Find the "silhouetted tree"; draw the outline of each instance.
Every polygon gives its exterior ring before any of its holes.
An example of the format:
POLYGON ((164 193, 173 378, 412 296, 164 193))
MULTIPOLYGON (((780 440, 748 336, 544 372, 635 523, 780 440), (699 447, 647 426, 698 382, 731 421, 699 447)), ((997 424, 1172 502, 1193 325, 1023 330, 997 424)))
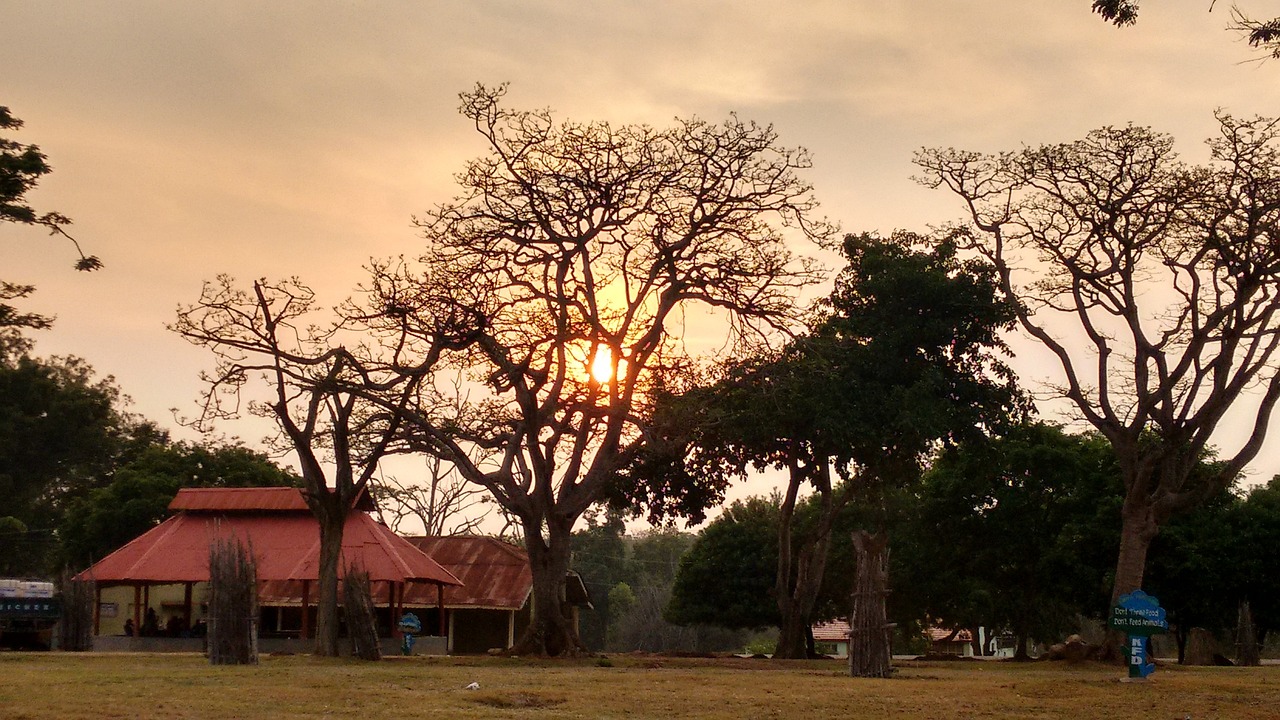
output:
POLYGON ((1062 383, 1055 388, 1113 447, 1125 488, 1120 545, 1111 600, 1141 587, 1148 548, 1165 520, 1226 488, 1261 448, 1280 390, 1280 292, 1280 245, 1273 241, 1280 229, 1280 123, 1272 119, 1239 120, 1220 112, 1221 136, 1210 141, 1213 165, 1189 166, 1176 159, 1171 138, 1143 127, 1102 128, 1075 142, 993 155, 936 148, 916 155, 927 185, 947 188, 962 198, 973 226, 967 246, 995 265, 1004 292, 1021 299, 1018 314, 1021 327, 1049 351, 1061 370, 1062 383), (1253 419, 1240 448, 1219 463, 1219 471, 1205 477, 1194 472, 1222 418, 1232 409, 1253 419))

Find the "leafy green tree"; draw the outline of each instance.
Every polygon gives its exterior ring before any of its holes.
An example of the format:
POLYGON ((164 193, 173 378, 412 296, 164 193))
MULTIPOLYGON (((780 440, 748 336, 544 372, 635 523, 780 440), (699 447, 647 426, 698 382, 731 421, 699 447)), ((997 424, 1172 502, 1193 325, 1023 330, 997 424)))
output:
POLYGON ((58 533, 64 560, 73 567, 84 567, 118 548, 168 517, 168 505, 182 487, 208 487, 300 486, 300 478, 280 468, 265 455, 235 445, 211 446, 177 443, 149 447, 114 471, 110 484, 93 490, 71 502, 61 522, 58 533))
POLYGON ((1280 624, 1280 603, 1276 598, 1280 588, 1280 562, 1274 549, 1280 545, 1280 478, 1273 478, 1269 484, 1252 488, 1247 492, 1226 490, 1197 509, 1171 520, 1152 544, 1148 589, 1169 612, 1181 662, 1190 628, 1199 626, 1221 631, 1235 627, 1239 602, 1249 601, 1261 641, 1280 624))
POLYGON ((622 518, 617 512, 606 512, 586 516, 586 527, 573 533, 573 569, 578 572, 591 598, 593 608, 580 614, 579 633, 584 646, 594 651, 604 651, 608 645, 610 629, 619 610, 613 602, 613 589, 630 577, 627 559, 626 529, 622 518))
MULTIPOLYGON (((65 227, 71 224, 70 219, 58 212, 38 212, 27 203, 26 194, 37 186, 41 178, 52 170, 47 161, 47 156, 35 145, 28 145, 0 136, 0 222, 12 222, 42 227, 71 241, 80 257, 76 264, 77 269, 85 271, 101 268, 101 262, 97 257, 84 255, 77 241, 66 232, 65 227)), ((8 107, 0 106, 0 131, 19 130, 23 125, 22 121, 12 115, 8 107)))
MULTIPOLYGON (((71 223, 70 219, 60 213, 54 212, 39 213, 27 203, 26 194, 37 186, 40 179, 51 171, 47 158, 36 145, 27 145, 0 136, 0 223, 15 223, 40 226, 71 241, 80 257, 75 266, 78 270, 89 271, 102 267, 98 257, 84 255, 77 241, 66 232, 65 227, 71 223)), ((34 286, 0 280, 0 362, 10 362, 31 351, 31 342, 21 334, 23 330, 46 329, 52 324, 52 318, 37 313, 23 312, 10 302, 22 299, 34 292, 34 286)), ((0 105, 0 131, 19 130, 24 123, 11 114, 9 108, 0 105)))
POLYGON ((703 528, 687 554, 682 558, 665 615, 669 621, 679 624, 702 623, 740 629, 757 629, 780 625, 777 602, 773 600, 774 581, 777 565, 777 527, 780 515, 780 498, 753 497, 731 503, 722 514, 703 528))
POLYGON ((1104 601, 1108 551, 1114 553, 1122 494, 1109 445, 1101 437, 1070 435, 1056 427, 1037 423, 1017 426, 995 439, 975 439, 945 451, 923 478, 910 519, 898 533, 895 582, 905 603, 914 605, 914 614, 953 628, 1008 627, 1018 639, 1017 655, 1025 660, 1028 638, 1051 639, 1068 631, 1076 614, 1095 609, 1104 601))
POLYGON ((1264 643, 1268 633, 1280 630, 1280 554, 1276 550, 1280 545, 1280 475, 1276 475, 1268 484, 1250 489, 1243 501, 1236 506, 1233 519, 1238 529, 1236 549, 1227 560, 1238 572, 1238 600, 1246 600, 1250 602, 1259 636, 1259 644, 1264 643))
POLYGON ((122 395, 112 378, 98 379, 85 361, 74 358, 35 359, 24 355, 0 362, 0 497, 4 497, 4 514, 11 519, 8 532, 0 534, 5 565, 11 574, 51 574, 57 539, 54 532, 69 504, 94 488, 107 483, 117 464, 165 436, 156 427, 120 410, 122 395))
POLYGON ((670 430, 667 447, 690 449, 658 457, 654 467, 640 465, 634 494, 625 499, 657 512, 697 510, 687 494, 696 490, 698 503, 713 499, 731 479, 752 468, 775 467, 789 474, 779 514, 774 600, 778 603, 781 629, 777 657, 804 657, 811 652, 808 631, 825 572, 834 521, 856 492, 910 481, 934 443, 970 432, 980 425, 997 423, 1019 406, 1011 374, 997 356, 1003 348, 998 332, 1012 320, 1013 312, 1000 296, 990 266, 960 260, 949 238, 933 240, 902 231, 885 240, 871 235, 847 236, 842 247, 848 262, 809 332, 776 353, 729 365, 718 382, 691 389, 659 406, 655 425, 670 430), (808 533, 793 533, 800 489, 810 484, 819 507, 808 533))

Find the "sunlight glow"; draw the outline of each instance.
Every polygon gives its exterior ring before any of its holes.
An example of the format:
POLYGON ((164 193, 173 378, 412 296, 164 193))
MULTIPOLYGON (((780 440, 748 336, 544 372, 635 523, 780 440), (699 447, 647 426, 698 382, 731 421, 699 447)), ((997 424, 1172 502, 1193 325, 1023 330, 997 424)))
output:
POLYGON ((606 347, 597 347, 593 359, 591 363, 590 372, 592 379, 598 383, 603 384, 610 382, 613 378, 612 355, 611 350, 606 347))

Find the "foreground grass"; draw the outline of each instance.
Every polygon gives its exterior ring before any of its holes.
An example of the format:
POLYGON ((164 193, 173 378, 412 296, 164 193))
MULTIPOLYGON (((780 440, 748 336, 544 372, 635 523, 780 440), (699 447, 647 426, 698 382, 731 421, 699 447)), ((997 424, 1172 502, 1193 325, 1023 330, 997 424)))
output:
POLYGON ((836 661, 692 660, 624 656, 611 659, 612 667, 602 667, 596 660, 544 661, 498 658, 392 658, 376 664, 305 657, 264 657, 257 667, 211 667, 203 657, 192 655, 0 653, 0 719, 86 718, 392 718, 760 718, 833 717, 850 720, 865 718, 1156 718, 1275 718, 1280 716, 1280 668, 1161 668, 1148 683, 1122 683, 1123 668, 1102 665, 1020 664, 989 662, 903 663, 892 680, 853 680, 836 661), (480 689, 464 688, 475 681, 480 689))

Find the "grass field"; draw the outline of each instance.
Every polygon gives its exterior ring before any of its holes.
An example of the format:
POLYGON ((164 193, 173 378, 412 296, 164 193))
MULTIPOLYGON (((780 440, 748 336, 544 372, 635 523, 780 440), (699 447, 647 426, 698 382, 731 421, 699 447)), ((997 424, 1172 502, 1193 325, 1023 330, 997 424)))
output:
POLYGON ((607 660, 541 661, 500 658, 391 658, 375 664, 303 656, 265 657, 257 667, 213 667, 197 655, 0 653, 0 718, 40 720, 55 718, 357 718, 364 720, 407 718, 826 718, 855 720, 865 718, 1113 718, 1165 720, 1280 717, 1280 665, 1260 668, 1162 668, 1146 683, 1121 682, 1124 668, 1089 664, 978 662, 901 663, 893 680, 848 679, 837 661, 702 660, 623 656, 607 660))

